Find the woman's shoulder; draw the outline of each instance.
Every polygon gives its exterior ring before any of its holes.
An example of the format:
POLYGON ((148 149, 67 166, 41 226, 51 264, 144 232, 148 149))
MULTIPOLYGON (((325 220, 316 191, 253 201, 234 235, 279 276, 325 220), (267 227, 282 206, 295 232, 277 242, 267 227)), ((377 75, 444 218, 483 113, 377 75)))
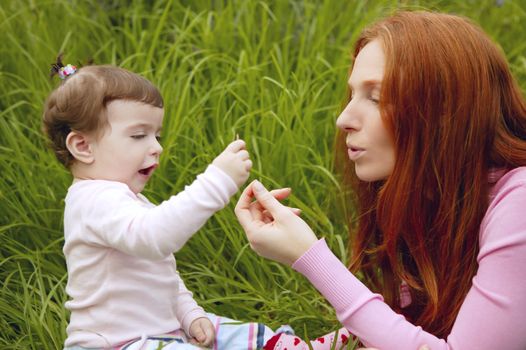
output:
POLYGON ((519 182, 523 184, 523 185, 526 184, 526 166, 524 166, 520 167, 514 168, 506 172, 499 181, 512 182, 519 182))
POLYGON ((519 167, 508 171, 502 172, 501 176, 496 181, 491 190, 490 202, 486 213, 480 227, 480 238, 481 248, 492 246, 499 242, 504 246, 514 245, 518 243, 525 244, 526 240, 526 167, 519 167))
POLYGON ((516 189, 526 189, 526 166, 522 166, 524 167, 519 167, 508 170, 495 170, 490 173, 490 182, 494 183, 491 189, 491 197, 492 201, 505 194, 511 190, 516 189))

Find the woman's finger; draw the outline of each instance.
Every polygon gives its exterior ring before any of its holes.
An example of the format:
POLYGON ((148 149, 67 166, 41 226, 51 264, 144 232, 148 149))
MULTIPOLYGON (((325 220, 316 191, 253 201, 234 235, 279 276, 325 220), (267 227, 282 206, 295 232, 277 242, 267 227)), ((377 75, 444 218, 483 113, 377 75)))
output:
POLYGON ((275 189, 270 191, 270 194, 275 198, 280 201, 287 198, 291 193, 291 188, 281 188, 279 189, 275 189))
POLYGON ((289 208, 296 216, 300 216, 302 211, 300 210, 302 209, 297 208, 293 208, 289 207, 289 208))
POLYGON ((271 223, 274 219, 270 214, 269 212, 265 210, 263 213, 262 221, 266 224, 267 224, 271 223))
POLYGON ((249 209, 252 219, 253 222, 258 222, 263 221, 265 209, 256 201, 251 203, 249 209))
POLYGON ((254 180, 249 186, 252 188, 252 192, 257 201, 261 204, 262 207, 269 211, 271 215, 275 218, 282 214, 286 212, 286 207, 280 203, 277 199, 273 197, 269 191, 258 181, 254 180))
POLYGON ((253 219, 253 215, 251 212, 251 208, 252 200, 254 197, 252 187, 250 183, 242 192, 238 201, 235 208, 235 213, 242 227, 246 230, 252 225, 253 219))
MULTIPOLYGON (((252 188, 252 185, 257 179, 244 189, 236 205, 235 212, 242 227, 246 230, 251 225, 259 223, 271 223, 274 219, 269 210, 265 208, 260 200, 253 201, 254 197, 254 192, 252 188)), ((266 193, 279 204, 279 201, 287 198, 291 193, 291 188, 279 188, 266 193)), ((296 208, 291 208, 284 206, 282 206, 292 211, 295 215, 299 215, 301 211, 296 208)))
MULTIPOLYGON (((282 200, 286 198, 290 195, 292 189, 288 188, 280 188, 282 189, 277 189, 270 191, 270 194, 275 198, 279 200, 282 200)), ((262 206, 259 201, 253 201, 251 204, 251 208, 261 211, 265 210, 262 206)))

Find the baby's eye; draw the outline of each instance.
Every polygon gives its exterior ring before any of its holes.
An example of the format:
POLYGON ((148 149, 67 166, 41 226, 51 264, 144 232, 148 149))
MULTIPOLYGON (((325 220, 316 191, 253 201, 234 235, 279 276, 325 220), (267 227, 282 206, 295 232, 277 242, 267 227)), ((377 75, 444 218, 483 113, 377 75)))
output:
POLYGON ((162 139, 163 138, 159 135, 157 135, 156 138, 156 140, 160 143, 162 139))
POLYGON ((136 134, 138 135, 134 135, 130 136, 134 139, 138 139, 136 140, 144 138, 146 135, 142 134, 136 134))

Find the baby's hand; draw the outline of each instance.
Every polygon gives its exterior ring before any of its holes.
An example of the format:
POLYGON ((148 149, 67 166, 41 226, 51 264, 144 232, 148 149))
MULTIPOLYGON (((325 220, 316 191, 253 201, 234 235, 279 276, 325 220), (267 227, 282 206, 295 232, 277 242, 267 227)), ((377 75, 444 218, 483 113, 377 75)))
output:
POLYGON ((245 142, 242 140, 235 140, 226 147, 224 151, 215 158, 212 164, 218 167, 231 177, 238 187, 240 187, 245 183, 249 176, 250 169, 252 168, 252 162, 249 158, 249 154, 246 148, 245 142))
POLYGON ((211 347, 214 341, 215 337, 215 329, 213 325, 209 319, 205 317, 201 317, 196 319, 191 323, 189 331, 191 339, 190 340, 191 343, 207 347, 211 347))

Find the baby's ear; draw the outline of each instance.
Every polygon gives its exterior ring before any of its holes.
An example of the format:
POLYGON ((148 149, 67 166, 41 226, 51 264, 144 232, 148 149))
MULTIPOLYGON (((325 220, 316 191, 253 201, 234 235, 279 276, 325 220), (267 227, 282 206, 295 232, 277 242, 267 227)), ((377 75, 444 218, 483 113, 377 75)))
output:
POLYGON ((87 164, 93 163, 94 159, 92 148, 90 143, 91 139, 84 134, 75 131, 71 131, 68 135, 66 139, 66 146, 75 159, 80 162, 87 164))

